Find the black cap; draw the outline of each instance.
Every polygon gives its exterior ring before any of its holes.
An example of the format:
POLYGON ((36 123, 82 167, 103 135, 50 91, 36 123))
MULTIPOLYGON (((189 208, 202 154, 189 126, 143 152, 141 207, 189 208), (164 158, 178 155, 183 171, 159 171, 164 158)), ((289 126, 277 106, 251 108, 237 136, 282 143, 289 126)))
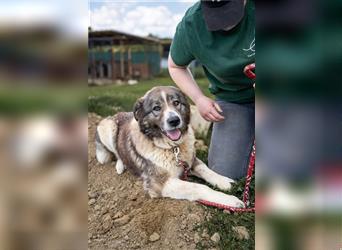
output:
POLYGON ((221 30, 225 28, 237 25, 242 19, 244 15, 244 0, 201 0, 201 6, 204 17, 205 22, 209 31, 214 31, 221 30))

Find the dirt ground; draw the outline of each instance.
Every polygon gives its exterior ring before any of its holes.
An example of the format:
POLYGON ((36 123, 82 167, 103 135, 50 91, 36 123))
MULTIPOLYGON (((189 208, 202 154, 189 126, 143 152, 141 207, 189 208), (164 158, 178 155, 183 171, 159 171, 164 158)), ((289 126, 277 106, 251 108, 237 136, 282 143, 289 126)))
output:
POLYGON ((100 165, 95 158, 94 132, 96 125, 101 118, 95 114, 88 114, 89 124, 89 134, 88 185, 88 249, 95 249, 175 249, 196 249, 196 243, 206 241, 208 242, 208 248, 215 247, 215 237, 213 238, 204 231, 196 232, 197 226, 210 217, 209 212, 202 206, 193 202, 165 199, 151 199, 143 192, 142 182, 127 171, 123 174, 119 176, 116 172, 114 162, 104 165, 100 165))

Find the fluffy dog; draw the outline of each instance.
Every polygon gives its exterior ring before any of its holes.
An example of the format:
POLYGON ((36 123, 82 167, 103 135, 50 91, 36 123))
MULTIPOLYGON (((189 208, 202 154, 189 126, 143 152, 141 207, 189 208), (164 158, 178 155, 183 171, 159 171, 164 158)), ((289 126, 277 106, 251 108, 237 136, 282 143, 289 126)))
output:
POLYGON ((194 145, 195 139, 193 129, 189 126, 190 118, 190 106, 184 94, 178 89, 174 87, 154 87, 135 103, 133 112, 121 112, 112 117, 105 118, 98 124, 96 138, 96 157, 101 164, 109 162, 114 154, 117 160, 116 167, 117 173, 121 174, 128 169, 143 180, 144 188, 151 197, 168 197, 176 199, 183 199, 194 201, 200 199, 236 207, 243 207, 243 202, 234 196, 228 195, 214 190, 205 185, 185 181, 180 179, 184 169, 177 164, 180 161, 191 169, 190 173, 223 190, 230 190, 233 180, 218 174, 211 170, 200 160, 196 158, 194 145), (179 159, 175 153, 179 152, 179 159))

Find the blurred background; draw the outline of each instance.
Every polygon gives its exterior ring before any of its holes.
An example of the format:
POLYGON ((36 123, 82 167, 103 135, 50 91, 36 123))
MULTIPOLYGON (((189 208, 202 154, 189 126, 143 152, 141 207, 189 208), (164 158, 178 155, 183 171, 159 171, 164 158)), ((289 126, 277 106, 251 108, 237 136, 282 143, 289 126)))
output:
POLYGON ((256 11, 257 28, 256 26, 257 41, 256 128, 257 157, 256 165, 256 202, 257 206, 256 227, 256 249, 341 249, 342 245, 342 189, 342 141, 341 76, 340 72, 342 60, 341 39, 341 15, 342 5, 341 1, 282 0, 284 1, 258 1, 256 11))
POLYGON ((17 0, 13 1, 1 1, 0 6, 0 157, 0 249, 87 249, 87 95, 86 88, 88 5, 85 1, 36 1, 17 0))
MULTIPOLYGON (((131 109, 127 98, 132 101, 151 86, 156 78, 160 84, 170 84, 165 61, 176 24, 193 1, 140 1, 139 7, 135 1, 36 1, 18 0, 0 3, 0 143, 0 249, 87 249, 87 102, 90 111, 103 115, 111 114, 116 106, 118 111, 131 109), (137 85, 137 92, 127 88, 131 85, 137 85), (116 91, 120 86, 124 92, 116 91)), ((256 173, 256 249, 342 249, 342 163, 341 64, 342 60, 341 1, 278 0, 256 2, 257 20, 256 34, 257 38, 256 129, 257 152, 256 173)), ((195 63, 191 67, 200 84, 206 85, 201 68, 195 63)))

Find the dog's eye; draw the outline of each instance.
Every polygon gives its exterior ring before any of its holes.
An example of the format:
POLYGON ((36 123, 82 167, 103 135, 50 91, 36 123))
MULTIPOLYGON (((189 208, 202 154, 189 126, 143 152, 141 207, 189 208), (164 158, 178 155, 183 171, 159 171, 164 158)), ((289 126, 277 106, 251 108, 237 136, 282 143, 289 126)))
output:
POLYGON ((154 108, 153 106, 153 111, 160 111, 161 109, 161 107, 159 106, 155 106, 154 108))
POLYGON ((173 105, 176 106, 177 106, 181 103, 179 101, 175 100, 174 102, 173 100, 173 105))

